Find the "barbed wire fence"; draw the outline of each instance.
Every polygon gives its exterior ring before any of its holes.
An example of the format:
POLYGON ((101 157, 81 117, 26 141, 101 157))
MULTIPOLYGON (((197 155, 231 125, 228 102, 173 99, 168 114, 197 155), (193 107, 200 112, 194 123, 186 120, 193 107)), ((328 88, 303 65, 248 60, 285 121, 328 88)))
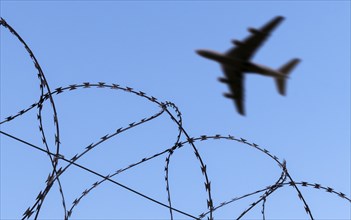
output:
POLYGON ((218 134, 212 135, 202 135, 198 137, 191 137, 183 126, 182 114, 175 104, 167 101, 163 102, 152 96, 148 95, 144 92, 136 90, 130 87, 126 87, 116 84, 110 84, 103 82, 92 83, 88 82, 61 87, 51 90, 37 59, 29 47, 17 32, 1 17, 0 25, 12 33, 21 43, 25 48, 35 67, 39 81, 39 86, 41 93, 38 101, 15 114, 2 118, 0 124, 8 123, 15 119, 24 115, 32 110, 37 109, 37 119, 44 148, 35 145, 6 132, 1 130, 1 134, 30 147, 43 152, 49 157, 52 169, 47 178, 45 188, 39 192, 33 203, 24 211, 22 219, 27 219, 31 218, 38 219, 45 200, 47 196, 55 184, 57 184, 61 199, 64 214, 63 219, 70 219, 75 209, 86 196, 105 182, 109 182, 162 207, 169 209, 169 218, 173 220, 174 213, 176 212, 190 219, 213 219, 217 210, 248 197, 259 194, 259 198, 245 209, 236 219, 240 219, 257 205, 261 204, 261 209, 262 219, 265 219, 265 205, 270 196, 278 189, 287 186, 293 187, 305 210, 306 214, 310 219, 314 219, 310 208, 298 186, 306 187, 323 190, 328 193, 334 194, 347 202, 351 203, 351 199, 341 192, 339 192, 330 187, 325 187, 320 184, 301 181, 295 181, 291 176, 287 168, 285 160, 281 160, 266 149, 258 145, 243 138, 227 135, 228 136, 218 134), (54 96, 75 91, 83 90, 81 89, 108 89, 114 91, 120 91, 131 94, 146 100, 159 108, 158 112, 150 116, 131 123, 126 126, 116 129, 114 133, 104 135, 99 139, 85 147, 83 151, 75 155, 71 158, 67 158, 61 152, 61 142, 59 122, 59 118, 56 109, 54 96), (209 141, 207 140, 221 140, 234 141, 247 147, 252 148, 265 155, 276 163, 281 168, 281 174, 274 183, 268 186, 240 196, 218 203, 214 203, 210 177, 207 172, 207 167, 196 145, 199 142, 209 141), (114 137, 155 119, 164 114, 168 115, 172 121, 178 128, 178 132, 175 143, 171 146, 151 156, 148 156, 125 167, 121 168, 110 174, 102 174, 80 164, 79 160, 95 148, 114 137), (169 175, 171 159, 175 151, 188 145, 191 147, 201 171, 204 183, 204 189, 207 197, 206 201, 207 209, 201 213, 191 214, 176 208, 172 204, 172 193, 169 175), (146 162, 160 157, 165 157, 164 173, 165 191, 167 198, 167 203, 163 203, 129 187, 118 182, 112 178, 137 166, 141 166, 146 162), (73 166, 90 173, 100 178, 100 180, 95 182, 83 191, 80 196, 75 199, 70 204, 66 199, 60 178, 68 169, 73 166), (55 127, 55 151, 51 151, 47 140, 47 136, 43 124, 43 120, 42 113, 43 107, 48 101, 53 111, 53 119, 55 127), (68 164, 59 168, 58 161, 64 161, 68 164))

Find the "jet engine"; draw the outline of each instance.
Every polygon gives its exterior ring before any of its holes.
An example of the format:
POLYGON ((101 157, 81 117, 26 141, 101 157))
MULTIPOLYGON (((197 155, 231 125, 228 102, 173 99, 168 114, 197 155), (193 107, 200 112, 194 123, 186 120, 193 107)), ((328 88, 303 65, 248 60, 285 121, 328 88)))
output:
POLYGON ((229 84, 230 82, 227 78, 219 77, 218 80, 219 81, 223 83, 229 84))
POLYGON ((253 34, 257 34, 262 33, 260 31, 254 28, 250 27, 249 29, 248 27, 248 31, 253 34))
POLYGON ((235 99, 235 96, 233 94, 227 93, 222 94, 227 98, 234 99, 235 99))
POLYGON ((232 43, 238 46, 242 45, 243 43, 241 41, 237 40, 233 40, 232 43))

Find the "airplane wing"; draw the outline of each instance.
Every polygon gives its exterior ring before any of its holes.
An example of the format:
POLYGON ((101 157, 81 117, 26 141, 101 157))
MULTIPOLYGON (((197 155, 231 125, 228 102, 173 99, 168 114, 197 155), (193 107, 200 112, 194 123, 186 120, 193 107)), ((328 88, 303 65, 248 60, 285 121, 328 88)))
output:
POLYGON ((244 104, 244 85, 244 75, 241 69, 236 67, 229 67, 225 65, 223 65, 223 70, 227 78, 226 84, 227 83, 231 92, 230 94, 225 94, 226 97, 234 100, 237 110, 241 115, 245 115, 244 104))
POLYGON ((252 34, 248 37, 242 41, 234 41, 234 42, 237 46, 233 48, 226 52, 226 55, 234 58, 243 60, 247 61, 248 60, 252 57, 255 52, 262 44, 267 38, 270 34, 278 25, 284 18, 281 16, 277 16, 267 23, 262 27, 258 29, 249 28, 249 30, 252 34))

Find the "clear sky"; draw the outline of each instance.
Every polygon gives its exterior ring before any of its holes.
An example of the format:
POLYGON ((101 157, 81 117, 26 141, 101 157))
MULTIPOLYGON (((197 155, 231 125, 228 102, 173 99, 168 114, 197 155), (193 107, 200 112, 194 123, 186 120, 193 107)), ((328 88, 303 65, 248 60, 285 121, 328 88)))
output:
MULTIPOLYGON (((44 73, 51 90, 85 82, 115 84, 141 91, 163 102, 174 102, 182 114, 183 127, 190 137, 222 135, 243 138, 268 150, 281 161, 286 160, 289 173, 295 182, 317 183, 344 193, 350 198, 351 177, 350 134, 350 1, 104 1, 7 1, 1 0, 1 15, 21 36, 33 51, 44 73), (245 88, 246 118, 238 114, 232 101, 222 96, 229 89, 216 78, 223 76, 219 65, 195 54, 195 49, 209 49, 224 52, 233 46, 231 40, 244 38, 249 35, 248 27, 259 27, 278 14, 286 18, 254 56, 253 61, 275 68, 296 57, 302 60, 288 80, 287 97, 278 95, 272 78, 255 75, 246 75, 245 88)), ((173 207, 196 217, 207 210, 208 193, 205 189, 205 178, 199 167, 206 165, 208 180, 211 184, 211 196, 214 206, 273 184, 280 178, 281 170, 277 163, 265 154, 239 141, 220 139, 194 142, 204 164, 195 157, 191 144, 175 150, 169 161, 168 178, 173 207)), ((132 123, 156 114, 162 110, 157 104, 129 92, 96 87, 88 89, 80 88, 53 96, 59 124, 60 153, 68 159, 81 152, 91 143, 97 143, 100 138, 132 123)), ((1 181, 1 219, 19 219, 28 207, 32 207, 38 194, 46 185, 45 181, 53 168, 47 154, 1 134, 1 181)), ((76 162, 103 175, 113 174, 117 170, 172 147, 177 140, 178 127, 165 111, 159 117, 125 131, 102 143, 80 158, 76 162)), ((21 43, 5 28, 1 26, 1 121, 38 101, 41 94, 36 68, 21 43)), ((92 190, 73 209, 71 219, 170 219, 169 209, 107 181, 92 190)), ((110 178, 164 204, 168 204, 165 177, 167 152, 110 178)), ((351 219, 350 202, 322 189, 299 187, 315 219, 351 219)), ((267 198, 265 205, 265 219, 309 219, 294 187, 286 186, 277 190, 267 198)), ((37 116, 38 109, 34 108, 23 115, 1 125, 1 131, 15 136, 44 149, 37 116)), ((60 177, 67 210, 72 207, 72 202, 94 183, 102 178, 72 165, 60 177)), ((58 184, 54 184, 41 208, 39 219, 64 219, 64 214, 58 184)), ((213 214, 215 219, 236 219, 252 203, 258 200, 260 193, 218 208, 213 214)), ((47 142, 51 151, 55 152, 55 127, 51 102, 45 101, 41 114, 47 142)), ((243 219, 262 219, 262 202, 245 215, 243 219)), ((185 215, 173 211, 174 219, 192 219, 185 215)), ((66 166, 67 162, 60 160, 57 168, 66 166)), ((186 137, 183 133, 179 141, 186 141, 186 137)), ((175 111, 169 108, 170 113, 176 115, 175 111)))

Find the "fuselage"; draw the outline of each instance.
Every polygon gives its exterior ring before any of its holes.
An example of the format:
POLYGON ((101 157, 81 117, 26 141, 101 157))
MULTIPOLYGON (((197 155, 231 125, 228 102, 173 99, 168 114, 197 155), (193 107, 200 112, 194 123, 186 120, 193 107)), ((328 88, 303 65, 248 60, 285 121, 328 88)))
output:
POLYGON ((246 60, 242 60, 235 58, 233 58, 217 52, 208 50, 197 50, 197 53, 205 58, 213 60, 228 68, 234 68, 245 73, 254 73, 269 76, 281 78, 286 78, 286 75, 278 71, 266 66, 258 64, 253 63, 246 60))
POLYGON ((263 75, 275 77, 282 78, 287 78, 287 76, 280 72, 269 67, 263 65, 250 62, 247 62, 246 64, 246 68, 244 72, 249 73, 255 73, 263 75))

